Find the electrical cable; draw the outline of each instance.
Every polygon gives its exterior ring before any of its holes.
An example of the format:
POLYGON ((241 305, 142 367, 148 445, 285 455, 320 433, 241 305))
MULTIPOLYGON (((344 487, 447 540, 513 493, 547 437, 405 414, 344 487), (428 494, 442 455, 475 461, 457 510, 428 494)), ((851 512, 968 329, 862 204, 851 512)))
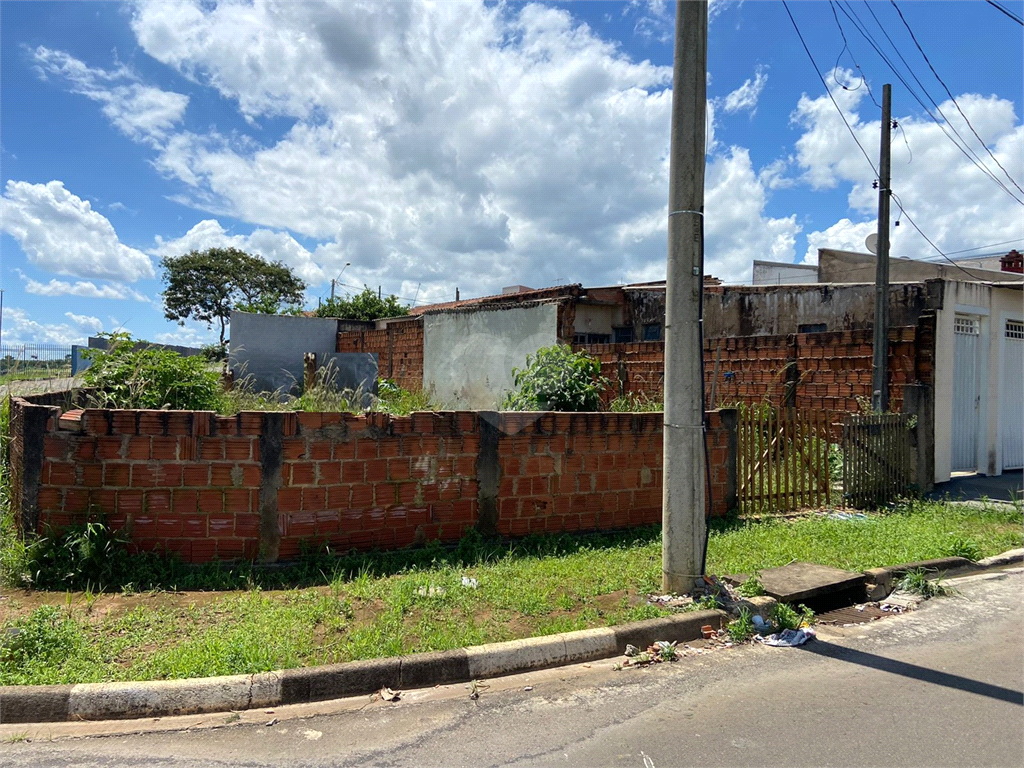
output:
POLYGON ((787 1, 783 0, 783 5, 801 42, 806 53, 811 62, 814 69, 833 104, 839 113, 848 131, 877 177, 878 173, 872 160, 856 136, 845 115, 833 96, 818 68, 803 36, 791 12, 787 1))
POLYGON ((1024 20, 1016 15, 993 0, 986 0, 986 2, 1019 24, 1024 25, 1024 20))
MULTIPOLYGON (((943 133, 972 164, 994 182, 1013 199, 1018 203, 1024 205, 1022 201, 985 166, 980 162, 980 158, 970 152, 969 147, 965 149, 966 142, 947 121, 940 121, 924 102, 913 87, 907 81, 889 58, 883 51, 852 8, 848 10, 840 3, 839 8, 854 25, 857 30, 869 43, 890 69, 907 91, 917 102, 929 117, 939 128, 943 133), (963 145, 950 135, 950 130, 959 138, 963 145)), ((925 91, 925 95, 935 104, 924 88, 911 69, 911 75, 925 91)), ((882 26, 875 16, 876 23, 882 26)), ((890 37, 890 43, 896 48, 892 42, 890 37)))
MULTIPOLYGON (((862 84, 866 86, 867 92, 876 108, 881 109, 873 93, 861 67, 854 56, 845 34, 845 30, 839 20, 833 0, 829 0, 829 3, 844 43, 844 50, 850 52, 850 57, 859 73, 861 78, 862 84)), ((843 52, 842 50, 837 58, 836 65, 833 72, 833 77, 838 83, 837 73, 839 61, 843 52)), ((851 90, 844 85, 844 90, 851 90)), ((859 86, 852 90, 859 90, 859 86)))
POLYGON ((907 213, 898 196, 890 190, 890 196, 896 203, 902 214, 916 231, 924 238, 929 245, 952 265, 964 273, 973 281, 977 278, 953 260, 934 243, 920 228, 907 213))
POLYGON ((932 73, 941 85, 963 119, 977 140, 1011 183, 1024 195, 1024 190, 1013 178, 988 147, 963 111, 948 87, 939 75, 921 46, 895 0, 889 0, 893 6, 932 73))

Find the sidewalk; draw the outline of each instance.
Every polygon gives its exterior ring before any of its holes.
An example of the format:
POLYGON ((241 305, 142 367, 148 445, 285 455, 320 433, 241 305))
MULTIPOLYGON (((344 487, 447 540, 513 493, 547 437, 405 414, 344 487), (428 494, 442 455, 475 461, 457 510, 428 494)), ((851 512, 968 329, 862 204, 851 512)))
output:
POLYGON ((929 495, 930 499, 941 499, 948 495, 951 500, 979 500, 985 497, 989 499, 1010 502, 1016 500, 1024 500, 1024 478, 1021 470, 1011 470, 999 476, 971 475, 953 478, 949 481, 937 485, 929 495))

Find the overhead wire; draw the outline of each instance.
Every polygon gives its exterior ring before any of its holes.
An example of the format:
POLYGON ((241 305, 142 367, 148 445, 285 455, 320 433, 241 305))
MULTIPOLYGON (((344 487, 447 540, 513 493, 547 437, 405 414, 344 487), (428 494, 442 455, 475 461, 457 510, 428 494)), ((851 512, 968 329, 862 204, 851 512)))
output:
POLYGON ((878 172, 873 162, 856 135, 841 108, 836 101, 824 78, 821 73, 793 16, 786 0, 783 0, 783 5, 786 11, 808 57, 827 94, 838 112, 851 136, 877 177, 878 172))
MULTIPOLYGON (((828 0, 839 31, 845 45, 837 58, 836 65, 833 71, 833 78, 838 82, 837 72, 840 59, 844 51, 848 51, 853 62, 860 75, 862 84, 865 86, 868 94, 877 109, 881 109, 874 95, 859 63, 854 56, 845 34, 845 31, 838 17, 833 0, 828 0)), ((844 90, 859 90, 860 85, 854 89, 850 89, 843 85, 844 90)))
POLYGON ((1024 25, 1024 19, 1015 15, 1009 10, 993 0, 986 0, 986 2, 1019 24, 1024 25))
MULTIPOLYGON (((782 4, 807 55, 814 69, 831 100, 855 142, 861 151, 870 166, 877 176, 878 172, 873 162, 854 132, 841 108, 835 100, 824 79, 812 55, 786 0, 783 0, 782 4)), ((937 253, 948 261, 952 265, 973 279, 973 275, 953 260, 934 243, 921 229, 907 212, 905 208, 895 192, 890 189, 890 195, 900 210, 902 215, 921 236, 937 253)), ((901 80, 908 89, 908 91, 913 91, 911 89, 877 46, 867 33, 857 28, 872 44, 893 71, 901 80)), ((840 5, 840 9, 846 11, 840 5)))
POLYGON ((1024 195, 1024 190, 1012 177, 990 149, 975 129, 946 84, 938 74, 916 37, 895 0, 889 0, 893 6, 932 73, 941 85, 963 119, 975 137, 993 161, 1014 186, 1024 195))
MULTIPOLYGON (((1020 205, 1024 205, 1024 200, 1019 199, 981 160, 947 118, 908 63, 870 6, 865 0, 866 7, 880 29, 910 74, 942 119, 938 118, 897 68, 891 59, 884 53, 854 9, 850 6, 849 12, 841 3, 839 7, 860 33, 871 45, 912 97, 916 100, 925 112, 962 154, 979 170, 987 176, 1020 205)), ((847 0, 846 5, 851 5, 847 0)))
MULTIPOLYGON (((879 55, 906 90, 932 120, 959 151, 980 171, 986 175, 1019 204, 1024 205, 1007 185, 1001 182, 986 166, 982 164, 980 159, 970 151, 970 147, 964 148, 967 143, 962 136, 957 133, 955 128, 946 121, 940 120, 934 115, 929 107, 902 75, 893 62, 873 37, 851 5, 849 11, 840 1, 839 8, 850 21, 854 27, 879 55), (949 134, 950 129, 960 141, 949 134)), ((916 81, 916 77, 911 70, 910 74, 916 81)), ((924 95, 928 95, 927 88, 924 95)), ((934 104, 934 99, 929 98, 934 104)), ((878 16, 875 21, 878 22, 878 16)), ((924 85, 920 86, 924 89, 924 85)))

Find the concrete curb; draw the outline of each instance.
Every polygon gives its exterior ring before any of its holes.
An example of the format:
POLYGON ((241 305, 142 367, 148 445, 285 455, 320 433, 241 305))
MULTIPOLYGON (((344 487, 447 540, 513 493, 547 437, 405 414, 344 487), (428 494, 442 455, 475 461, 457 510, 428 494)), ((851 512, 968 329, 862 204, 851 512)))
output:
POLYGON ((395 690, 463 682, 612 657, 623 652, 627 643, 643 648, 658 640, 683 642, 700 638, 703 624, 721 628, 728 615, 719 610, 703 610, 613 627, 579 631, 452 650, 246 675, 178 680, 45 686, 0 686, 0 723, 25 723, 142 718, 264 708, 370 694, 386 686, 395 690))
POLYGON ((910 571, 921 569, 945 576, 953 574, 962 575, 967 573, 980 572, 1002 566, 1024 561, 1024 548, 1012 550, 975 562, 963 557, 947 557, 865 570, 867 599, 872 600, 882 599, 891 593, 894 582, 910 571))

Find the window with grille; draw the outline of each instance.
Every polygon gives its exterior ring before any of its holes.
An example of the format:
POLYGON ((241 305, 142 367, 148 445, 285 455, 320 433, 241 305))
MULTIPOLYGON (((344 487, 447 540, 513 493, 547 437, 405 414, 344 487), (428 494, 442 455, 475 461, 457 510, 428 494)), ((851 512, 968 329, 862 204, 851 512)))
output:
POLYGON ((1020 339, 1024 339, 1024 322, 1012 321, 1007 321, 1006 326, 1005 334, 1007 338, 1020 339))
POLYGON ((956 334, 973 335, 980 335, 980 324, 978 320, 974 318, 957 316, 955 319, 955 325, 954 330, 956 334))

